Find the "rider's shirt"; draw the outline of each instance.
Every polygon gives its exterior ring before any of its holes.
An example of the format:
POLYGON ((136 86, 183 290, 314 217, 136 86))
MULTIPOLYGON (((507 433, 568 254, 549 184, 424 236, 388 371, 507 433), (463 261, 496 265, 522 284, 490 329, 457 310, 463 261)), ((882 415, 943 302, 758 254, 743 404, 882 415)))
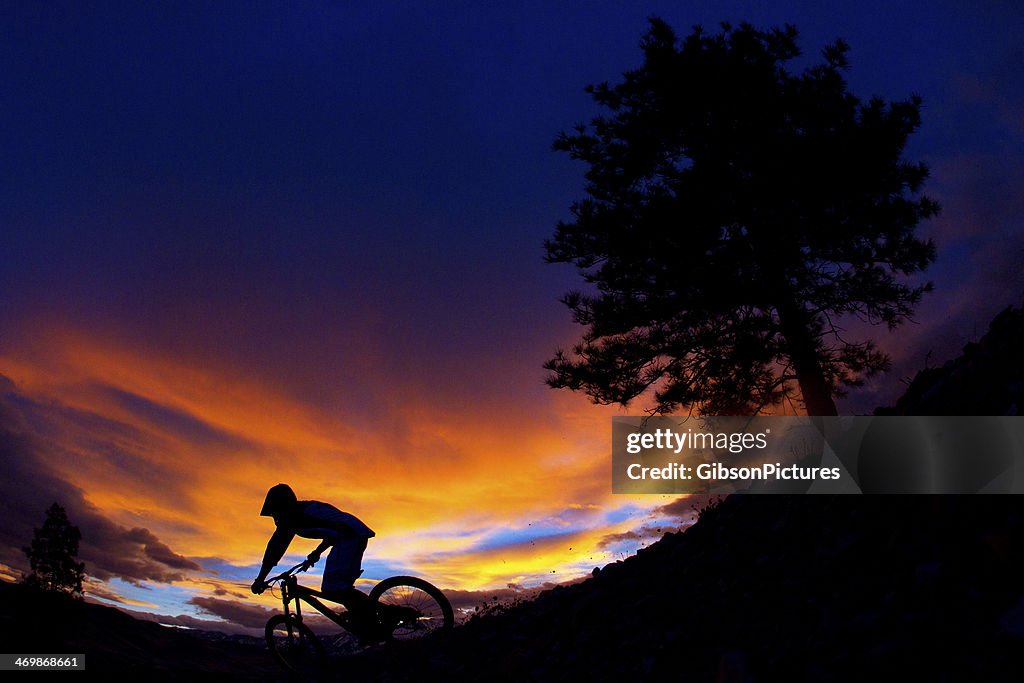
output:
POLYGON ((329 504, 316 501, 299 501, 299 513, 285 522, 293 528, 294 534, 303 538, 316 539, 323 539, 339 534, 347 536, 352 535, 368 539, 374 537, 375 533, 360 520, 352 514, 342 511, 329 504))
POLYGON ((372 538, 376 534, 354 515, 342 511, 329 504, 317 501, 298 501, 295 507, 289 514, 274 516, 277 527, 268 544, 264 559, 264 566, 274 566, 280 561, 295 535, 312 539, 372 538))

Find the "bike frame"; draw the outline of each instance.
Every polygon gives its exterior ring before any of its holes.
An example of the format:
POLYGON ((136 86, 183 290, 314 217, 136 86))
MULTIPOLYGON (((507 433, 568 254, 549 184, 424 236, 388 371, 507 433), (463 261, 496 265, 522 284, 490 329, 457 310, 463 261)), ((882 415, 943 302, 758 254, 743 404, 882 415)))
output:
POLYGON ((310 563, 304 562, 264 582, 266 587, 280 583, 283 613, 270 617, 265 630, 266 640, 271 651, 286 669, 297 672, 313 663, 311 657, 326 655, 320 638, 303 623, 302 606, 305 602, 342 629, 354 634, 364 645, 394 639, 416 638, 438 629, 450 629, 454 623, 454 616, 449 601, 440 590, 425 580, 408 576, 396 576, 385 579, 376 585, 369 595, 355 589, 338 594, 328 594, 300 585, 296 575, 310 567, 310 563), (417 605, 393 600, 396 594, 388 593, 395 589, 411 590, 413 595, 421 595, 426 602, 417 605), (334 612, 325 602, 336 603, 346 607, 347 611, 334 612), (382 596, 392 596, 381 603, 382 596))
MULTIPOLYGON (((267 581, 267 584, 280 579, 284 614, 287 618, 294 615, 298 622, 302 621, 301 603, 304 601, 333 622, 347 630, 351 622, 351 618, 345 613, 337 613, 319 600, 317 596, 323 596, 320 592, 299 584, 295 572, 304 566, 300 564, 267 581), (295 606, 294 611, 290 610, 289 605, 293 601, 295 606)), ((337 601, 346 608, 350 612, 352 608, 343 601, 337 601)))

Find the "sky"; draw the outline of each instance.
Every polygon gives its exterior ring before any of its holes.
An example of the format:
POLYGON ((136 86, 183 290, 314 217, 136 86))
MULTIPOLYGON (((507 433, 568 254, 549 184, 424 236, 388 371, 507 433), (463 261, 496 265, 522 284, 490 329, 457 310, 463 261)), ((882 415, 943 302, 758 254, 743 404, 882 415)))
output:
POLYGON ((247 594, 273 523, 257 515, 267 487, 285 480, 303 498, 325 500, 357 515, 376 531, 364 561, 367 579, 414 572, 449 590, 464 607, 493 594, 578 578, 693 519, 693 503, 660 496, 615 496, 610 493, 609 417, 627 412, 544 386, 543 362, 580 335, 559 297, 581 283, 570 266, 544 264, 543 242, 583 192, 583 167, 551 148, 556 134, 599 113, 583 88, 637 66, 648 15, 660 16, 684 36, 692 25, 747 21, 761 27, 796 24, 807 61, 838 36, 851 43, 849 85, 860 97, 923 98, 922 122, 904 156, 929 164, 927 191, 943 208, 919 233, 936 241, 939 258, 925 275, 936 284, 909 325, 870 332, 893 357, 894 369, 839 403, 851 415, 894 400, 915 371, 950 359, 1004 307, 1024 302, 1024 47, 1024 13, 1013 3, 788 2, 584 3, 0 3, 0 466, 0 575, 16 579, 27 566, 21 549, 56 499, 79 527, 92 597, 185 625, 258 628, 274 601, 247 594))

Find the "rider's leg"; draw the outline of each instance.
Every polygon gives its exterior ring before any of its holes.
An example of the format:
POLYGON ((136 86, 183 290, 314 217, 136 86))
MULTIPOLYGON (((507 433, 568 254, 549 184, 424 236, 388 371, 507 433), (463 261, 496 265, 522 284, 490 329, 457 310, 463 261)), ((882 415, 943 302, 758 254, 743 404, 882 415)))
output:
POLYGON ((349 537, 339 539, 335 541, 326 560, 322 584, 322 590, 327 593, 351 589, 362 571, 361 566, 362 557, 368 541, 364 538, 349 537))
POLYGON ((354 582, 362 572, 361 563, 367 542, 365 538, 341 538, 333 545, 326 561, 322 585, 322 591, 326 597, 346 605, 356 622, 363 624, 374 624, 376 620, 372 603, 367 595, 354 587, 354 582))

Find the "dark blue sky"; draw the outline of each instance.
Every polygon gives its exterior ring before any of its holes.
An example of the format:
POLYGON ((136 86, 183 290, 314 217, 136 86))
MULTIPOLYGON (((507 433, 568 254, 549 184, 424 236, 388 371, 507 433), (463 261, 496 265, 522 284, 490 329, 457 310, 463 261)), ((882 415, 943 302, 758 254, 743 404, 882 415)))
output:
MULTIPOLYGON (((411 372, 411 350, 428 383, 489 361, 536 374, 549 351, 576 335, 556 298, 577 281, 570 269, 542 264, 542 242, 580 193, 582 168, 549 148, 556 133, 596 113, 582 87, 639 64, 638 42, 650 14, 662 16, 683 35, 695 23, 748 20, 760 26, 796 23, 808 58, 836 36, 852 44, 850 82, 855 93, 895 99, 919 92, 925 100, 924 122, 907 155, 930 163, 934 176, 927 189, 947 210, 924 231, 938 239, 942 258, 929 274, 939 288, 921 312, 929 336, 940 318, 962 335, 940 350, 950 354, 1001 306, 1022 300, 1021 276, 1005 259, 1019 254, 1022 139, 1022 14, 1012 3, 776 3, 390 3, 370 8, 354 3, 7 3, 0 14, 0 136, 0 223, 3 227, 0 331, 17 337, 42 317, 203 358, 263 368, 283 381, 317 365, 288 362, 297 349, 321 363, 338 352, 339 340, 368 339, 398 371, 411 372)), ((902 332, 911 341, 907 363, 923 363, 918 328, 902 332)), ((310 369, 296 388, 321 373, 310 369)))

